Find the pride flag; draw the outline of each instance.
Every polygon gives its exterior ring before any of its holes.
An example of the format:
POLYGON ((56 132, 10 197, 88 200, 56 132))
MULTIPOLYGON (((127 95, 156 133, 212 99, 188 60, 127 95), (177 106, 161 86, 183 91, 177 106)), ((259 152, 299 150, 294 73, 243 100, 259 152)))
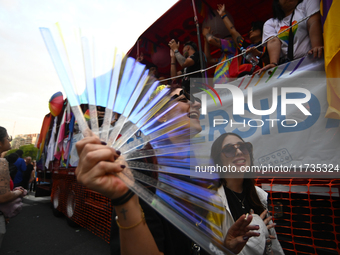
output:
POLYGON ((327 78, 327 98, 329 106, 326 113, 325 117, 330 118, 336 119, 340 119, 340 31, 340 21, 339 17, 340 9, 340 0, 321 0, 320 4, 320 8, 322 17, 323 25, 324 50, 325 58, 325 70, 327 78))
POLYGON ((40 158, 44 149, 45 141, 47 135, 49 130, 50 124, 52 119, 52 115, 49 113, 44 117, 43 124, 41 128, 41 129, 38 142, 37 143, 37 148, 41 150, 39 150, 39 154, 37 160, 37 161, 41 159, 40 158))

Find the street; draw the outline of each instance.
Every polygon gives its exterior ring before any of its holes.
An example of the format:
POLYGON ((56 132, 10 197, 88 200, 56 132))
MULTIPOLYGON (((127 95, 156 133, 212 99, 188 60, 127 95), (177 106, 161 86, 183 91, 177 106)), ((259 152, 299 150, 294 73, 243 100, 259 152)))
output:
POLYGON ((50 197, 41 197, 35 198, 33 193, 23 199, 24 204, 23 209, 20 214, 10 220, 10 222, 7 226, 7 232, 5 235, 0 252, 1 255, 9 254, 38 255, 54 254, 57 255, 67 255, 80 254, 84 255, 103 254, 110 254, 110 247, 108 243, 93 234, 87 230, 81 227, 73 228, 68 225, 65 217, 58 218, 53 215, 50 201, 50 197))

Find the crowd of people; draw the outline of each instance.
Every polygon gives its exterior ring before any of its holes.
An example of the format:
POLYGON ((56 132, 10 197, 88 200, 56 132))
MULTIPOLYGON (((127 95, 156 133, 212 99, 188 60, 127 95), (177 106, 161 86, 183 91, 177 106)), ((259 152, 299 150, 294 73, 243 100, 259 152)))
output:
MULTIPOLYGON (((170 78, 182 75, 180 79, 176 78, 172 80, 172 86, 182 88, 193 93, 200 92, 200 82, 194 82, 199 78, 203 78, 200 70, 204 70, 207 66, 216 65, 213 82, 214 84, 227 82, 245 75, 260 74, 270 69, 279 65, 302 57, 308 54, 313 55, 314 59, 323 57, 323 41, 319 1, 315 0, 297 0, 293 1, 273 0, 273 17, 265 22, 260 20, 254 21, 250 24, 250 30, 246 37, 241 35, 228 16, 224 4, 219 4, 216 11, 223 21, 225 28, 229 33, 229 37, 221 38, 212 31, 210 27, 202 27, 202 33, 204 40, 204 50, 200 58, 200 53, 196 43, 191 41, 185 42, 182 48, 182 54, 180 51, 180 43, 173 39, 169 41, 171 65, 170 70, 170 78), (214 58, 211 54, 211 47, 220 49, 221 54, 219 58, 214 58), (182 67, 180 71, 176 69, 178 66, 182 67), (239 58, 233 58, 240 54, 239 58), (309 18, 302 21, 305 17, 309 18)), ((157 69, 157 67, 153 65, 153 68, 157 69)))

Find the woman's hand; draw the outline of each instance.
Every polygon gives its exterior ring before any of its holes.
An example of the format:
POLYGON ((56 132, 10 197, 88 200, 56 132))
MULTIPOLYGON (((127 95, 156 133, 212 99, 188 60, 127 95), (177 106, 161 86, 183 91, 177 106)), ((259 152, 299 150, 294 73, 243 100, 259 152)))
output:
POLYGON ((254 56, 260 57, 262 55, 262 51, 261 53, 255 46, 250 48, 249 47, 246 51, 246 54, 250 53, 251 54, 254 56))
POLYGON ((223 4, 217 4, 217 12, 221 17, 226 14, 225 9, 225 5, 223 4))
POLYGON ((274 228, 276 224, 272 222, 272 216, 268 216, 268 210, 264 210, 261 214, 260 217, 264 222, 267 227, 267 228, 269 232, 269 238, 272 239, 276 239, 276 237, 272 235, 271 236, 271 232, 270 229, 274 228))
POLYGON ((19 186, 20 187, 15 187, 13 190, 13 192, 18 196, 16 197, 20 197, 22 198, 27 195, 27 189, 26 191, 23 187, 19 186))
POLYGON ((78 182, 79 182, 88 188, 100 193, 108 198, 112 199, 120 197, 128 191, 128 188, 122 180, 116 176, 116 173, 122 172, 123 170, 128 171, 125 167, 125 163, 120 157, 120 152, 115 150, 114 149, 102 144, 98 137, 93 136, 91 137, 87 137, 76 143, 76 147, 79 157, 79 163, 76 169, 76 174, 78 182))
POLYGON ((277 66, 278 65, 273 64, 269 64, 260 69, 254 72, 254 74, 258 74, 259 75, 264 72, 265 72, 270 69, 277 66))
POLYGON ((249 238, 255 236, 261 235, 257 232, 251 231, 249 230, 258 230, 260 226, 256 225, 249 225, 252 220, 252 215, 242 215, 229 229, 226 236, 224 243, 225 247, 236 254, 237 254, 243 249, 249 238))
POLYGON ((316 47, 315 47, 308 51, 309 56, 310 55, 313 55, 314 58, 318 58, 316 57, 321 58, 323 55, 324 47, 322 46, 318 46, 316 47))

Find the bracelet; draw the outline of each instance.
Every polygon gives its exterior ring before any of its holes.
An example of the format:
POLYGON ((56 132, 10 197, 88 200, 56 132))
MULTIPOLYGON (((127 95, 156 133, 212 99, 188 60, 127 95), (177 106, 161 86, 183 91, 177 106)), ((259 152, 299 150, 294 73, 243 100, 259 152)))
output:
POLYGON ((178 50, 174 50, 175 55, 176 53, 180 53, 179 52, 178 50))
POLYGON ((171 63, 171 65, 176 65, 176 63, 171 63))
POLYGON ((111 203, 113 206, 117 206, 122 205, 129 201, 132 197, 135 194, 129 189, 125 194, 120 197, 115 199, 111 199, 111 203))
POLYGON ((146 223, 145 220, 145 215, 140 205, 142 219, 137 223, 133 225, 128 227, 124 227, 120 225, 118 220, 118 216, 115 217, 116 222, 119 228, 124 229, 131 229, 137 226, 141 223, 143 222, 144 224, 146 223))
POLYGON ((273 63, 275 62, 271 63, 272 64, 276 66, 278 66, 278 63, 273 63))
POLYGON ((226 14, 221 17, 222 21, 226 16, 227 18, 227 14, 226 14))

